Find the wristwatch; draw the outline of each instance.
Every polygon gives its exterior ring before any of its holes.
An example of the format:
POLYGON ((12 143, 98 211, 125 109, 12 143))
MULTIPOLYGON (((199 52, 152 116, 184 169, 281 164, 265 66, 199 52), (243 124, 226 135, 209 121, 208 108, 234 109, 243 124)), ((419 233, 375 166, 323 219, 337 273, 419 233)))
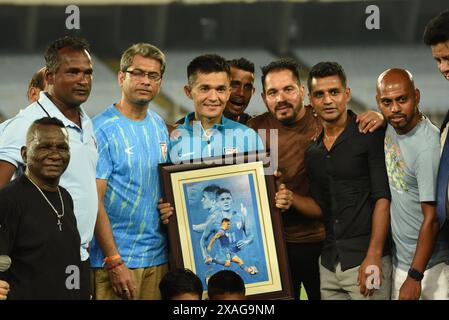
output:
POLYGON ((408 276, 413 279, 417 281, 421 281, 423 279, 424 275, 424 274, 413 268, 410 268, 408 272, 408 276))

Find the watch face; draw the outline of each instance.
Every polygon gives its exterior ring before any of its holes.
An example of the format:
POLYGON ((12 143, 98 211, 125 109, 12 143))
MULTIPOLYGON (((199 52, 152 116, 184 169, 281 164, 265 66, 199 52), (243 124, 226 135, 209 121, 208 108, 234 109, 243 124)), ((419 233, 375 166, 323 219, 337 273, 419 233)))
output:
POLYGON ((413 279, 417 281, 421 281, 424 276, 424 274, 415 269, 411 268, 410 268, 408 272, 408 275, 413 279))

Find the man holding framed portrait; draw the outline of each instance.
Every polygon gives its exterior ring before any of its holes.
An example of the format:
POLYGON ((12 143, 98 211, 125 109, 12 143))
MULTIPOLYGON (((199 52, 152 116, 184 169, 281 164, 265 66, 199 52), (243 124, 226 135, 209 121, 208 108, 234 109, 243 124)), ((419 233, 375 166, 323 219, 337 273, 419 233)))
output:
POLYGON ((263 149, 263 143, 255 131, 237 122, 230 120, 222 115, 231 92, 230 83, 231 75, 229 63, 223 57, 213 54, 206 54, 194 58, 187 67, 188 83, 184 88, 185 95, 193 101, 195 111, 188 114, 183 123, 171 133, 169 147, 171 163, 179 163, 204 158, 229 154, 234 154, 263 149))

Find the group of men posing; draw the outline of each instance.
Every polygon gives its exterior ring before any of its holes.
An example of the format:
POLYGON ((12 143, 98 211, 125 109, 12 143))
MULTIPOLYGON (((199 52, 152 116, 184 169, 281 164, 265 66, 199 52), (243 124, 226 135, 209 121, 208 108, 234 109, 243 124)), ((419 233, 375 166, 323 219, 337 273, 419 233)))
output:
MULTIPOLYGON (((376 99, 383 116, 371 110, 359 116, 346 109, 352 95, 343 69, 337 62, 320 62, 311 68, 307 82, 310 105, 304 105, 305 90, 300 81, 298 63, 289 59, 279 59, 262 67, 262 98, 269 112, 252 118, 244 113, 254 92, 254 65, 244 58, 228 61, 221 56, 209 54, 196 57, 188 66, 185 93, 193 102, 194 110, 168 130, 162 118, 149 109, 149 104, 160 91, 165 68, 165 56, 157 47, 143 42, 132 46, 122 54, 118 79, 122 94, 120 101, 111 105, 91 121, 80 105, 90 97, 93 69, 89 46, 82 38, 66 37, 54 41, 45 52, 46 67, 43 71, 47 87, 39 93, 39 98, 13 118, 0 125, 0 185, 5 186, 0 193, 0 255, 8 255, 13 262, 8 270, 0 274, 0 297, 12 299, 89 299, 91 268, 93 272, 93 295, 95 299, 159 299, 158 284, 168 269, 167 244, 164 226, 173 214, 172 204, 161 201, 157 164, 171 161, 176 163, 232 153, 269 149, 278 159, 276 206, 281 209, 295 299, 302 283, 310 299, 447 299, 449 290, 449 234, 445 227, 448 192, 449 161, 446 119, 442 126, 441 143, 439 131, 419 109, 420 94, 409 71, 395 68, 386 70, 378 77, 376 99), (257 129, 277 129, 278 149, 270 148, 270 135, 257 136, 257 129), (78 266, 79 277, 70 282, 70 266, 78 266), (15 172, 18 178, 10 182, 15 172)), ((449 10, 434 18, 426 28, 424 39, 445 78, 449 81, 449 10)))

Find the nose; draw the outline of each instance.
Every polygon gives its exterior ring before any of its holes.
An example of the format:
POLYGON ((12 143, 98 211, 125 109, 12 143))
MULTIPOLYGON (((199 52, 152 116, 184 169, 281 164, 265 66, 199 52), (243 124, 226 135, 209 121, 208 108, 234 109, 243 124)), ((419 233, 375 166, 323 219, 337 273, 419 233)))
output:
POLYGON ((283 91, 279 91, 276 95, 275 99, 276 103, 282 102, 285 101, 284 96, 282 92, 283 91))
POLYGON ((243 85, 239 85, 239 86, 232 88, 235 90, 233 90, 235 95, 242 96, 243 96, 244 93, 244 89, 243 85))
POLYGON ((210 90, 208 98, 209 100, 216 101, 218 99, 218 95, 217 90, 213 89, 211 90, 210 90))
POLYGON ((91 75, 83 72, 80 72, 80 76, 79 83, 86 84, 88 84, 91 78, 91 75))
POLYGON ((323 101, 325 105, 333 104, 331 103, 333 102, 329 93, 325 92, 324 95, 324 97, 323 101))
POLYGON ((441 73, 444 73, 449 72, 449 59, 442 59, 438 66, 441 73))
POLYGON ((401 111, 401 106, 395 101, 393 101, 392 104, 391 110, 393 113, 397 113, 401 111))

